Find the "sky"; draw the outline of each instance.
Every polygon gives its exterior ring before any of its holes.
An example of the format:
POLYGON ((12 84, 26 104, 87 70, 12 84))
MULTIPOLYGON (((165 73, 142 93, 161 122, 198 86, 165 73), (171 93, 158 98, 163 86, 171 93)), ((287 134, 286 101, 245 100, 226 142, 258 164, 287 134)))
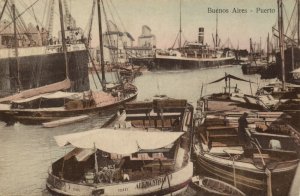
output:
MULTIPOLYGON (((196 41, 199 27, 205 27, 205 42, 212 46, 212 35, 216 30, 216 14, 207 12, 210 9, 228 9, 229 13, 218 13, 218 34, 223 44, 229 38, 233 46, 248 49, 249 47, 249 38, 251 37, 253 41, 258 43, 261 37, 263 47, 268 33, 272 34, 272 26, 276 25, 277 17, 277 0, 182 0, 182 30, 183 40, 192 41, 196 41), (272 13, 256 13, 257 8, 264 9, 273 9, 272 13), (248 13, 231 13, 234 8, 242 9, 246 9, 248 13)), ((144 24, 150 27, 157 40, 157 48, 168 48, 172 46, 179 31, 180 0, 104 0, 104 4, 106 8, 107 18, 115 21, 122 31, 128 31, 135 39, 136 46, 138 36, 141 35, 141 28, 144 24)), ((91 14, 92 0, 66 0, 69 5, 70 12, 77 22, 77 26, 86 29, 91 14)), ((45 12, 44 8, 49 0, 40 0, 33 8, 38 20, 45 21, 45 12)), ((95 13, 92 34, 93 37, 92 46, 98 46, 98 40, 97 11, 95 13)), ((296 0, 284 0, 285 8, 288 17, 291 14, 296 0)), ((56 0, 54 31, 59 31, 58 4, 56 0)), ((16 4, 25 4, 29 5, 37 0, 16 0, 16 4)), ((28 21, 35 21, 32 16, 23 16, 28 21)), ((19 12, 25 9, 24 5, 19 8, 19 12)), ((0 6, 2 8, 3 0, 1 2, 0 6)))

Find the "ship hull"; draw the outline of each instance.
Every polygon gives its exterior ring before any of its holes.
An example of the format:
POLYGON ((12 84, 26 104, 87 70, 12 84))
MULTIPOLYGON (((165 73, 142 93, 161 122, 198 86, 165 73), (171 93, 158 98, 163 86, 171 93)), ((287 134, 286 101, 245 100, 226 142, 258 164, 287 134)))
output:
MULTIPOLYGON (((25 90, 43 86, 54 83, 62 81, 66 78, 66 69, 64 55, 61 51, 58 53, 40 54, 15 57, 4 58, 0 58, 0 97, 8 96, 15 93, 19 90, 25 90), (19 63, 19 78, 21 85, 18 85, 18 76, 17 60, 19 63)), ((86 50, 68 51, 69 73, 69 77, 71 81, 71 91, 80 92, 84 91, 89 90, 88 63, 88 51, 86 50)))
POLYGON ((203 59, 191 58, 181 58, 169 56, 165 57, 166 56, 157 56, 154 60, 156 68, 159 69, 196 69, 215 68, 228 65, 232 65, 234 61, 234 57, 214 58, 203 59))
POLYGON ((51 170, 49 171, 49 175, 46 186, 51 192, 58 193, 64 195, 176 195, 180 193, 185 191, 187 187, 191 180, 193 173, 193 163, 189 162, 185 167, 178 171, 164 175, 137 181, 113 184, 105 186, 89 185, 91 186, 86 185, 73 183, 59 178, 51 174, 51 170), (169 178, 169 181, 164 180, 169 178))

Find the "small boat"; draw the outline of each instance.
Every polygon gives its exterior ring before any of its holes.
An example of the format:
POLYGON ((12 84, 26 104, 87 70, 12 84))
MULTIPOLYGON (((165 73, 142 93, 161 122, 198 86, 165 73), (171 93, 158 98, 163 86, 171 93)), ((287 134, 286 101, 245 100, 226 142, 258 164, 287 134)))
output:
POLYGON ((194 176, 192 179, 191 187, 197 191, 201 192, 206 195, 217 196, 245 196, 247 195, 235 187, 229 184, 219 180, 207 177, 200 178, 199 176, 194 176))
MULTIPOLYGON (((238 103, 228 98, 228 94, 221 93, 203 97, 198 100, 196 113, 200 119, 195 118, 195 139, 193 152, 195 156, 195 166, 200 173, 199 174, 218 179, 235 186, 248 195, 265 195, 269 194, 276 195, 287 195, 299 160, 300 135, 297 129, 289 125, 292 121, 291 116, 279 111, 275 112, 266 112, 258 103, 254 104, 246 104, 238 103), (244 112, 248 114, 247 120, 248 124, 246 129, 246 142, 240 137, 239 130, 239 119, 244 112)), ((247 101, 255 103, 257 97, 249 95, 245 96, 247 101)))
POLYGON ((98 114, 105 111, 113 111, 117 110, 121 107, 123 107, 124 103, 134 100, 137 96, 137 92, 131 91, 127 93, 124 92, 120 93, 115 92, 116 96, 112 93, 88 91, 84 92, 78 92, 76 93, 58 91, 54 93, 47 93, 35 96, 29 98, 21 99, 13 101, 5 107, 0 107, 0 119, 8 124, 14 124, 15 122, 19 122, 23 124, 39 124, 52 121, 60 120, 64 118, 68 118, 80 115, 91 115, 98 114))
POLYGON ((222 180, 233 185, 234 184, 242 191, 247 194, 260 194, 266 195, 267 193, 275 195, 287 195, 299 160, 300 134, 292 127, 287 123, 289 117, 281 112, 249 112, 249 116, 247 117, 248 125, 246 132, 248 144, 243 145, 240 139, 238 129, 238 119, 242 112, 226 112, 222 111, 218 112, 214 111, 214 114, 206 113, 202 125, 198 125, 195 130, 196 138, 194 147, 194 151, 196 159, 196 168, 204 175, 222 180))
POLYGON ((49 169, 46 186, 52 192, 67 195, 165 195, 169 194, 173 195, 178 194, 186 190, 192 178, 193 172, 193 164, 190 159, 193 131, 193 107, 188 104, 186 100, 160 99, 152 102, 145 102, 127 103, 123 112, 115 121, 103 128, 77 133, 68 134, 54 137, 57 143, 60 147, 68 145, 74 146, 75 148, 58 160, 53 163, 49 169))

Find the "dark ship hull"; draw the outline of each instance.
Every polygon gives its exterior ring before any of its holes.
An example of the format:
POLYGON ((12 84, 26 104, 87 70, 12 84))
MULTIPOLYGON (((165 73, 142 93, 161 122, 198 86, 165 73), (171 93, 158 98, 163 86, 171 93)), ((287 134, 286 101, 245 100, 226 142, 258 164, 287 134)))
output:
MULTIPOLYGON (((43 86, 54 83, 62 81, 66 78, 65 70, 65 66, 64 53, 60 52, 59 53, 55 52, 57 53, 41 54, 35 55, 21 56, 16 59, 15 57, 1 58, 0 56, 0 97, 2 97, 16 93, 18 88, 19 88, 17 76, 17 59, 19 62, 19 71, 21 87, 20 88, 21 90, 25 90, 43 86)), ((89 90, 88 63, 89 62, 87 50, 77 50, 68 52, 69 70, 69 75, 71 82, 71 91, 79 92, 89 90)))
POLYGON ((189 58, 181 58, 183 59, 175 58, 164 58, 156 57, 154 61, 155 61, 156 68, 161 69, 194 69, 217 68, 221 66, 230 65, 232 65, 234 61, 234 57, 214 58, 203 59, 189 58))
MULTIPOLYGON (((286 81, 291 83, 298 84, 300 83, 300 81, 293 78, 292 71, 300 67, 300 49, 298 48, 294 48, 294 51, 292 51, 292 48, 287 48, 284 53, 285 57, 285 75, 286 81), (293 57, 291 56, 294 56, 294 68, 292 62, 293 57)), ((267 79, 276 78, 282 79, 282 69, 280 53, 276 53, 276 63, 271 64, 263 73, 262 71, 261 78, 263 79, 267 79)))

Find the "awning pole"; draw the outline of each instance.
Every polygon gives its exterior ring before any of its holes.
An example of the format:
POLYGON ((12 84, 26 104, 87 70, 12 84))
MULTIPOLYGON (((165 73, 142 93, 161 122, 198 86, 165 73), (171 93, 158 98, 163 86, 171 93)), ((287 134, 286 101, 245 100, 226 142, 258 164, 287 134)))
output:
POLYGON ((96 150, 95 141, 94 143, 94 151, 95 151, 94 153, 95 157, 94 155, 95 159, 95 172, 98 173, 98 167, 97 156, 96 152, 97 154, 97 148, 96 150))

